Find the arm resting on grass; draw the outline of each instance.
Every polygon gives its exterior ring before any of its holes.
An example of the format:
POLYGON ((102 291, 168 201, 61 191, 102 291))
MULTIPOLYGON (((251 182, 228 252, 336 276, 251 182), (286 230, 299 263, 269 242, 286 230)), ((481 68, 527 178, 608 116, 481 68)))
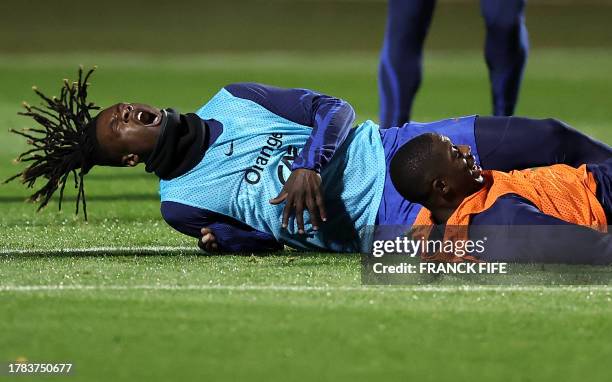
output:
POLYGON ((199 239, 201 236, 200 230, 204 227, 211 229, 215 236, 220 251, 233 252, 256 252, 281 250, 284 246, 277 241, 272 235, 258 231, 245 224, 223 215, 206 210, 174 202, 162 202, 161 209, 162 216, 167 223, 179 232, 199 239))

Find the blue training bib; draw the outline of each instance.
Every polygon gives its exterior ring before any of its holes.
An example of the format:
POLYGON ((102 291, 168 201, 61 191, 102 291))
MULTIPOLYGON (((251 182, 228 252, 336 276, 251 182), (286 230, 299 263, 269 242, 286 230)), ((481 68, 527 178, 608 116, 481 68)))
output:
POLYGON ((305 235, 299 235, 296 222, 291 220, 287 230, 281 227, 284 204, 274 206, 268 201, 277 196, 291 173, 291 164, 306 142, 312 131, 311 127, 301 125, 276 115, 255 102, 234 96, 223 89, 196 113, 203 119, 215 119, 223 125, 223 132, 208 149, 202 161, 186 174, 170 180, 160 182, 161 201, 172 201, 215 212, 231 217, 263 232, 269 233, 281 242, 298 249, 355 252, 367 249, 372 239, 365 228, 375 223, 385 181, 385 158, 378 127, 374 122, 368 121, 351 130, 346 140, 337 150, 332 159, 321 172, 323 190, 328 220, 319 227, 319 231, 314 231, 307 212, 305 215, 305 235))

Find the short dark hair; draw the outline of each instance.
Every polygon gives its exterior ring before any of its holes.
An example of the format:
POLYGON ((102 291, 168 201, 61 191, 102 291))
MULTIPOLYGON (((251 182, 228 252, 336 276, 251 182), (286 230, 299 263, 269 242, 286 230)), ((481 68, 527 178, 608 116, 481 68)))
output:
POLYGON ((426 133, 412 139, 399 148, 393 157, 390 164, 390 175, 392 182, 397 190, 403 197, 409 201, 422 204, 427 200, 430 192, 432 182, 436 174, 432 171, 434 167, 433 163, 436 159, 436 155, 434 152, 434 141, 438 134, 426 133))
POLYGON ((27 143, 34 147, 17 156, 16 162, 30 162, 28 167, 5 181, 5 183, 20 177, 27 188, 32 188, 38 178, 46 178, 46 184, 28 197, 30 201, 39 202, 38 211, 46 206, 54 193, 59 188, 59 206, 60 210, 65 185, 70 174, 74 174, 74 184, 78 191, 76 202, 76 214, 81 203, 86 221, 87 216, 83 177, 94 165, 97 148, 96 131, 96 119, 91 116, 90 111, 100 109, 92 103, 87 101, 87 82, 95 67, 84 74, 81 66, 78 72, 78 81, 70 82, 65 79, 59 97, 50 98, 33 86, 34 91, 43 101, 41 107, 31 106, 24 102, 25 111, 17 114, 33 118, 42 128, 28 128, 20 130, 9 130, 28 139, 27 143))

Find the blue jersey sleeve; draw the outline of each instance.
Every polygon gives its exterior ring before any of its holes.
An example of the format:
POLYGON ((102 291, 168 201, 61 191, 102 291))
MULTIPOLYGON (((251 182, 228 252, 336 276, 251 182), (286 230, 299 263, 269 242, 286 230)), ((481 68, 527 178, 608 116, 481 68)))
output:
POLYGON ((168 224, 181 233, 200 239, 201 235, 200 230, 205 227, 210 228, 215 236, 220 250, 230 252, 248 252, 271 251, 281 250, 284 246, 277 241, 272 235, 258 231, 247 225, 226 216, 206 210, 186 205, 180 203, 167 201, 161 203, 161 212, 164 219, 168 224))
POLYGON ((509 194, 499 198, 489 209, 472 217, 470 224, 470 236, 479 238, 487 237, 485 261, 529 262, 573 264, 612 264, 612 235, 599 232, 590 228, 576 225, 545 214, 527 200, 515 194, 509 194))
POLYGON ((293 163, 292 170, 303 168, 314 170, 318 172, 331 160, 336 150, 345 140, 355 119, 355 114, 351 105, 346 101, 305 89, 287 89, 252 83, 239 83, 226 86, 226 90, 236 97, 250 100, 257 103, 272 112, 284 118, 299 124, 312 127, 312 132, 304 147, 293 163))

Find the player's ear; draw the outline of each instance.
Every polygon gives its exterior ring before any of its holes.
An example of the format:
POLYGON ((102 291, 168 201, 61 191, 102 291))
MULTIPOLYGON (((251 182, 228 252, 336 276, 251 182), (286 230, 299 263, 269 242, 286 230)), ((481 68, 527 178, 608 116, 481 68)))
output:
POLYGON ((449 184, 446 180, 438 178, 433 180, 432 185, 433 190, 435 194, 443 196, 448 194, 450 190, 449 184))
POLYGON ((136 154, 127 154, 129 155, 124 155, 121 160, 123 166, 135 167, 139 162, 140 164, 140 159, 138 155, 136 154))

